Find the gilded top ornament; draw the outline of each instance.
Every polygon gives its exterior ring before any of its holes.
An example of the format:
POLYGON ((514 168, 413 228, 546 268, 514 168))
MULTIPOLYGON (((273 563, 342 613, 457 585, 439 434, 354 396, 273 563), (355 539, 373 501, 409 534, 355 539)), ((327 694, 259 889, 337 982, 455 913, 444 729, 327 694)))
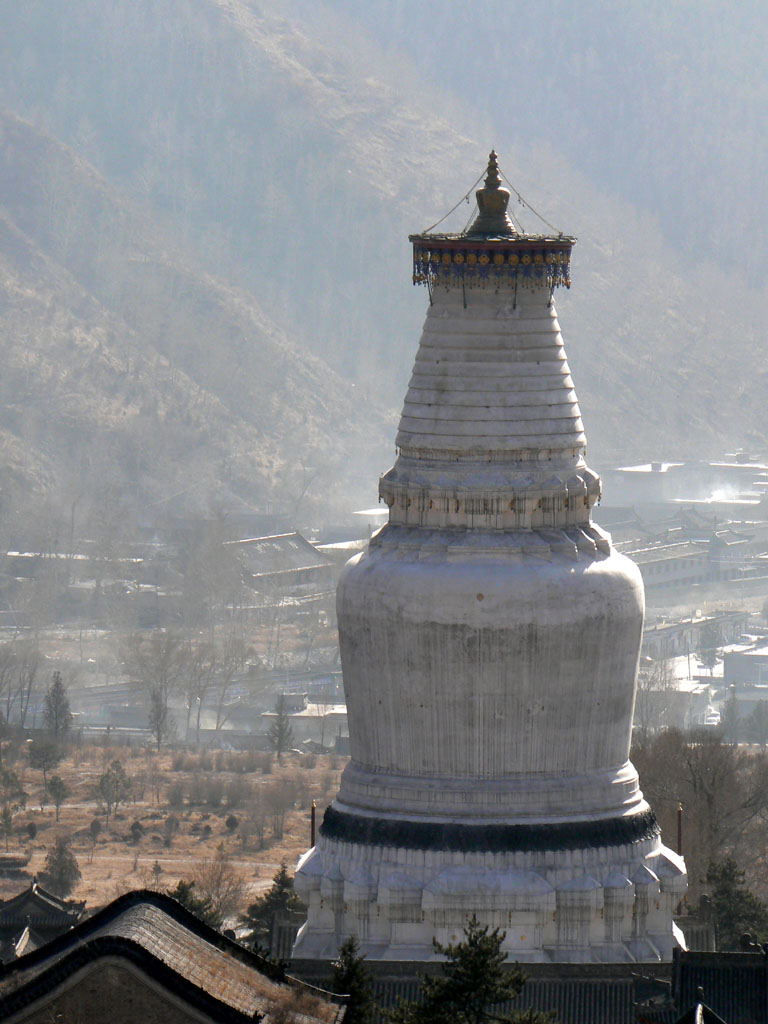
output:
POLYGON ((479 214, 466 234, 471 237, 480 235, 509 237, 514 236, 516 232, 507 214, 510 192, 502 186, 496 151, 491 150, 483 189, 476 191, 479 214))

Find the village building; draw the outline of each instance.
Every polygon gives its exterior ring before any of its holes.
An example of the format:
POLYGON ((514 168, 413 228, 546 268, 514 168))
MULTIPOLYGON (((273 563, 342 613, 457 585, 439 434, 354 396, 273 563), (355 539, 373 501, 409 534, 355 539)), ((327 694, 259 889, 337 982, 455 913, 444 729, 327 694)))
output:
POLYGON ((86 901, 66 900, 47 890, 35 880, 28 887, 16 896, 0 902, 0 959, 6 962, 35 949, 73 927, 84 918, 86 911, 86 901))
POLYGON ((719 644, 732 644, 748 632, 750 618, 749 611, 724 610, 703 615, 700 611, 680 618, 654 617, 646 621, 643 633, 642 654, 655 659, 671 658, 691 654, 699 650, 709 632, 716 637, 719 644))
MULTIPOLYGON (((291 728, 292 742, 296 745, 311 743, 325 749, 331 748, 336 749, 345 748, 346 744, 337 741, 348 739, 347 709, 345 704, 331 700, 311 701, 305 693, 300 695, 283 695, 282 701, 293 700, 293 706, 282 708, 291 728)), ((271 710, 262 713, 261 718, 264 732, 268 733, 273 724, 280 717, 277 711, 271 710)))
POLYGON ((299 602, 326 597, 333 591, 332 565, 329 559, 299 533, 293 532, 280 535, 250 538, 228 542, 235 550, 243 569, 244 581, 256 591, 268 597, 279 595, 281 599, 299 602))
POLYGON ((602 486, 584 460, 585 436, 553 301, 555 288, 569 285, 572 238, 561 234, 525 235, 511 223, 495 153, 491 154, 476 220, 463 235, 429 233, 413 236, 415 283, 427 286, 430 304, 396 439, 397 461, 380 482, 380 497, 389 510, 389 520, 342 572, 336 596, 351 753, 336 798, 325 813, 316 845, 299 862, 295 883, 309 910, 293 951, 300 958, 331 958, 350 934, 370 959, 433 959, 433 940, 455 942, 470 915, 505 932, 506 957, 523 962, 657 961, 670 959, 679 937, 672 918, 688 884, 683 859, 665 847, 628 757, 644 602, 641 574, 590 518, 602 486))

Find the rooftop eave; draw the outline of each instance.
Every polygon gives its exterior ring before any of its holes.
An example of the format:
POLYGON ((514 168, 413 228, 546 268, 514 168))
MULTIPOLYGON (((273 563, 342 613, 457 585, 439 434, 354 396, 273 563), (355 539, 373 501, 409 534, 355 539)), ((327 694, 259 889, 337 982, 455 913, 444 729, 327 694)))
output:
POLYGON ((409 241, 415 244, 435 246, 440 248, 457 247, 471 248, 484 246, 520 248, 537 247, 554 247, 571 248, 577 241, 576 237, 561 234, 553 235, 541 235, 517 233, 513 235, 492 235, 464 233, 460 234, 438 233, 421 233, 409 235, 409 241))

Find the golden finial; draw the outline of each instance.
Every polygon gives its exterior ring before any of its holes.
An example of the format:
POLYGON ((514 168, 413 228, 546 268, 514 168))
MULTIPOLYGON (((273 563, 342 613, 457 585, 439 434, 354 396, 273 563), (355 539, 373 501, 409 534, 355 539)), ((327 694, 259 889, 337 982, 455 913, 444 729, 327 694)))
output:
POLYGON ((511 192, 503 188, 496 151, 491 150, 483 189, 476 191, 476 198, 479 211, 478 216, 467 233, 469 235, 503 236, 507 237, 516 234, 515 230, 506 212, 511 192))

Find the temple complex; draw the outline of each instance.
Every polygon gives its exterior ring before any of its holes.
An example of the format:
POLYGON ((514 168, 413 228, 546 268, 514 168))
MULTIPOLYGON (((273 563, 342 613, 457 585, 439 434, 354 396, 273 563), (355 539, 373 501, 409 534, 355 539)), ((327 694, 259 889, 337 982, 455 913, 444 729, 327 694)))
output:
POLYGON ((474 224, 465 233, 413 235, 414 281, 427 289, 429 307, 398 429, 396 465, 380 479, 379 495, 389 508, 389 521, 343 571, 336 595, 351 752, 337 796, 325 813, 317 843, 299 862, 295 883, 309 909, 293 955, 327 959, 350 934, 369 958, 427 960, 434 957, 432 940, 456 942, 469 915, 505 931, 508 958, 536 962, 652 961, 669 959, 677 942, 672 916, 687 889, 683 859, 663 846, 652 810, 643 798, 629 752, 644 598, 640 572, 590 519, 601 481, 585 462, 585 435, 553 301, 556 288, 570 285, 571 236, 525 234, 514 227, 507 213, 509 197, 492 152, 474 224))

